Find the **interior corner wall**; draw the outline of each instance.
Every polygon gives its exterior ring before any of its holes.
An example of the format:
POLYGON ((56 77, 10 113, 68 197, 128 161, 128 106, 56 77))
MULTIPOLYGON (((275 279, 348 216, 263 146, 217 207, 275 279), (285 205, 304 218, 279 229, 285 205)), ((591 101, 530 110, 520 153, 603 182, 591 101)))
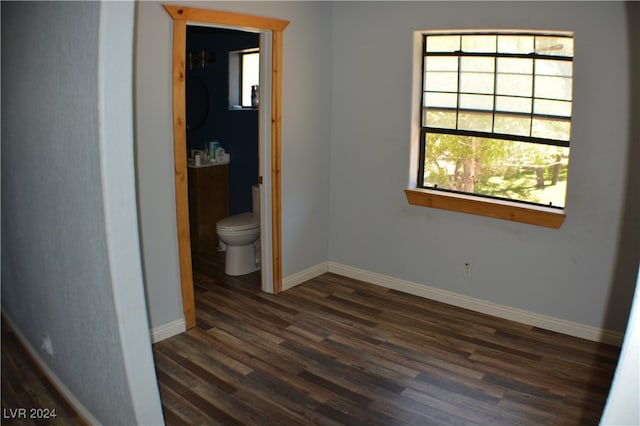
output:
POLYGON ((135 65, 134 69, 136 170, 139 222, 146 293, 151 329, 184 319, 181 295, 175 203, 175 184, 174 177, 171 80, 172 64, 172 19, 159 3, 137 2, 136 25, 135 65))
POLYGON ((629 73, 624 2, 335 2, 332 9, 332 65, 330 221, 329 261, 560 319, 620 332, 624 330, 635 279, 630 275, 621 294, 629 296, 610 299, 623 203, 629 123, 628 103, 629 73), (408 205, 402 189, 407 188, 411 139, 412 44, 414 31, 473 28, 574 30, 575 34, 574 91, 571 158, 566 209, 567 219, 559 230, 458 213, 408 205), (472 262, 472 277, 464 277, 463 262, 472 262))
POLYGON ((123 2, 103 1, 100 5, 99 40, 99 106, 100 158, 107 247, 112 288, 126 376, 136 423, 159 425, 164 422, 152 351, 144 289, 136 201, 134 157, 133 70, 133 61, 135 10, 135 2, 123 2))
MULTIPOLYGON (((135 221, 135 205, 131 191, 128 205, 105 205, 114 197, 112 182, 104 180, 122 173, 132 179, 127 183, 133 187, 132 152, 127 153, 130 165, 110 164, 119 148, 105 147, 101 125, 119 125, 116 121, 100 122, 106 117, 98 106, 105 106, 99 90, 103 82, 99 65, 101 52, 100 27, 104 25, 102 4, 97 2, 1 2, 2 58, 2 310, 56 378, 93 418, 104 424, 136 424, 142 419, 161 419, 161 411, 146 417, 138 411, 131 391, 133 382, 141 383, 130 363, 145 359, 129 356, 144 339, 132 345, 124 336, 147 327, 139 321, 132 325, 127 321, 134 316, 118 309, 144 311, 141 277, 126 284, 140 287, 137 297, 128 297, 124 287, 114 288, 114 280, 121 280, 139 265, 121 262, 111 256, 118 247, 117 242, 128 242, 127 249, 136 250, 137 234, 120 235, 117 209, 129 211, 129 216, 120 218, 135 221), (51 339, 53 352, 50 356, 41 347, 45 335, 51 339), (106 172, 101 166, 113 167, 106 172)), ((132 95, 128 93, 109 93, 110 99, 132 95)), ((136 367, 150 369, 152 364, 142 362, 136 367)), ((123 86, 106 84, 109 89, 119 89, 123 86)), ((147 391, 157 384, 152 381, 147 383, 147 391)), ((133 24, 132 8, 129 12, 133 24)))
MULTIPOLYGON (((630 122, 630 141, 628 162, 627 201, 626 215, 631 225, 624 224, 621 228, 622 238, 629 238, 629 243, 620 243, 620 259, 628 257, 636 263, 635 272, 637 276, 635 293, 623 344, 608 398, 600 423, 604 426, 611 425, 640 425, 640 408, 637 402, 640 391, 640 267, 638 260, 640 241, 640 232, 638 232, 638 219, 640 215, 640 192, 636 184, 640 181, 640 171, 634 163, 640 156, 640 121, 636 119, 630 122)), ((640 82, 636 77, 640 72, 640 28, 637 24, 640 20, 640 2, 626 2, 627 17, 629 41, 631 86, 630 109, 631 117, 640 117, 640 82)), ((621 274, 621 278, 633 274, 629 271, 621 274)), ((630 264, 629 269, 634 267, 630 264)))
MULTIPOLYGON (((330 140, 331 34, 330 30, 331 6, 330 2, 180 2, 194 7, 249 14, 287 20, 291 22, 283 32, 282 153, 282 241, 283 277, 327 261, 328 256, 329 154, 330 140)), ((136 134, 138 198, 146 288, 152 329, 183 318, 180 290, 175 203, 171 83, 172 20, 159 1, 137 3, 136 40, 136 134)))

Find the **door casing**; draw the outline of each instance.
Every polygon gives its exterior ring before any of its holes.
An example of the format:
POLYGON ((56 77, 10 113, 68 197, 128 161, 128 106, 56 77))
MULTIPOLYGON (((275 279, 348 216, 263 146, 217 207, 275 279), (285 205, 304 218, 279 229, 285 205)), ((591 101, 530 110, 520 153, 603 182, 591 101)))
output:
MULTIPOLYGON (((186 329, 194 327, 196 323, 189 221, 186 143, 185 71, 186 38, 187 22, 211 26, 231 28, 270 34, 270 37, 261 37, 261 41, 270 39, 270 61, 271 65, 270 82, 271 87, 270 100, 270 162, 270 175, 268 180, 270 184, 271 212, 271 245, 270 250, 271 264, 263 270, 271 272, 271 284, 264 290, 278 294, 282 289, 281 224, 281 111, 282 89, 282 34, 289 21, 237 13, 168 5, 163 6, 173 19, 172 79, 173 97, 173 128, 175 175, 176 213, 181 289, 186 329)), ((269 151, 261 145, 260 150, 262 156, 269 151)), ((268 120, 260 119, 260 127, 268 120)), ((267 205, 261 201, 261 206, 267 205)), ((261 216, 265 216, 263 209, 261 216)))

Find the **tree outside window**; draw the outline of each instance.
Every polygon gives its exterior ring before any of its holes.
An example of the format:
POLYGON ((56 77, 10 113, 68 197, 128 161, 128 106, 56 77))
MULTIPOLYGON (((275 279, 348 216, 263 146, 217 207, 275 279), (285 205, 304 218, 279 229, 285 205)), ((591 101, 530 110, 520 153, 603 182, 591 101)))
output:
POLYGON ((438 189, 563 208, 565 203, 570 147, 573 63, 573 39, 570 33, 465 32, 461 33, 427 33, 423 39, 422 139, 418 187, 438 189))

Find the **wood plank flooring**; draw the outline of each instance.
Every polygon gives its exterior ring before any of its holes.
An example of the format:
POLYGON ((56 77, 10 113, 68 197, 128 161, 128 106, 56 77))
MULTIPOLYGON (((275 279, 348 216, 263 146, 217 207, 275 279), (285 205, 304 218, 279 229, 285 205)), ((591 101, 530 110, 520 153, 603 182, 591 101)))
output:
POLYGON ((598 425, 620 349, 570 337, 427 300, 329 273, 275 296, 259 292, 259 273, 230 278, 222 273, 222 257, 216 253, 194 253, 197 328, 153 345, 153 349, 166 424, 337 425, 598 425))
POLYGON ((22 345, 13 331, 3 317, 2 327, 1 371, 2 413, 1 424, 15 426, 40 425, 87 425, 84 421, 47 378, 22 345), (38 415, 38 411, 31 411, 31 409, 46 409, 49 415, 55 409, 55 418, 45 419, 33 417, 30 415, 38 415), (26 412, 16 411, 24 408, 26 412))

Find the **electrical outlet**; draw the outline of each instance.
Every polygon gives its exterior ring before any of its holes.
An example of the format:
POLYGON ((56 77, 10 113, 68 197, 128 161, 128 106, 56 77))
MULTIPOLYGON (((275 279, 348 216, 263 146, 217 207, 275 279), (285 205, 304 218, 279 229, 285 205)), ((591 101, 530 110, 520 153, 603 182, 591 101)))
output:
POLYGON ((51 339, 48 335, 44 334, 42 337, 42 341, 41 346, 42 350, 48 355, 53 357, 54 353, 52 342, 51 339))
POLYGON ((471 277, 471 263, 469 262, 464 262, 464 269, 463 269, 465 278, 466 277, 471 277))

